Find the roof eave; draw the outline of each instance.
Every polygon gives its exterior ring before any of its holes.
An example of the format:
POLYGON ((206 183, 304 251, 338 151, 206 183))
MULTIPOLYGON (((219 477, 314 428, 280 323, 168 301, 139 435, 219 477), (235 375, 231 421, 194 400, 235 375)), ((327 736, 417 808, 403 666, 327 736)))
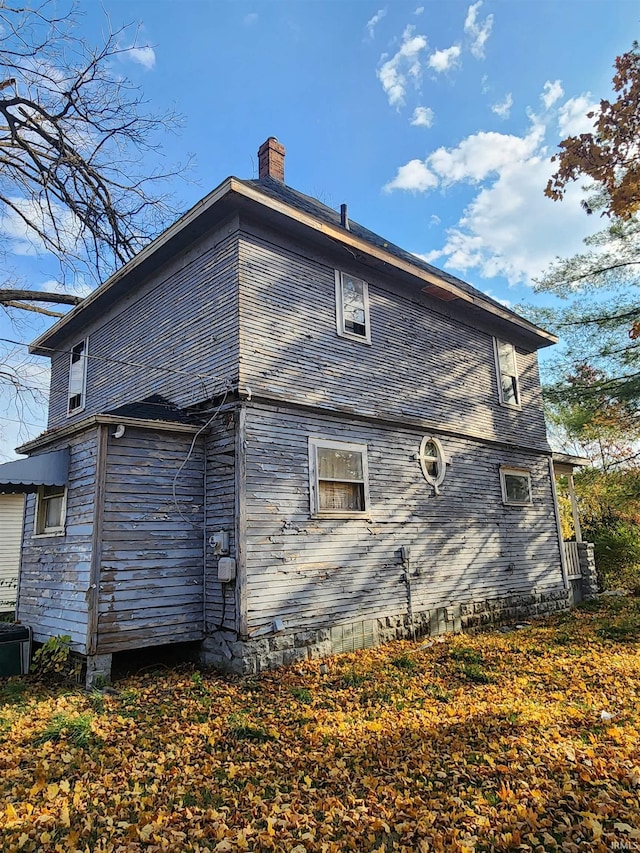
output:
POLYGON ((84 312, 117 284, 130 275, 168 243, 176 238, 227 196, 234 194, 325 236, 343 245, 353 251, 358 251, 375 259, 412 277, 422 284, 422 289, 435 288, 446 293, 519 328, 523 332, 534 339, 539 348, 557 343, 558 338, 509 310, 483 298, 481 294, 470 294, 452 282, 372 244, 341 227, 321 220, 284 202, 266 195, 259 190, 233 177, 229 177, 161 234, 64 317, 31 343, 29 350, 32 354, 50 355, 53 347, 47 345, 69 326, 84 312))

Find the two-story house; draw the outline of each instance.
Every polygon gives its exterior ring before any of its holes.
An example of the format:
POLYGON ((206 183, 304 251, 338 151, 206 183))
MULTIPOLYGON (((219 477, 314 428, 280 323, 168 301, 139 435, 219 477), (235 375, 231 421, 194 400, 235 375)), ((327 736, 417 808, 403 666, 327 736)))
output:
POLYGON ((272 137, 259 150, 259 180, 228 178, 33 344, 31 351, 52 359, 49 429, 21 448, 30 458, 0 467, 0 480, 27 491, 17 617, 32 628, 36 641, 70 633, 75 650, 88 657, 89 674, 108 671, 113 653, 145 646, 198 640, 206 661, 245 672, 418 633, 436 632, 552 610, 566 604, 568 584, 563 562, 549 448, 543 418, 536 352, 556 339, 474 288, 384 240, 348 218, 284 184, 284 148, 272 137))

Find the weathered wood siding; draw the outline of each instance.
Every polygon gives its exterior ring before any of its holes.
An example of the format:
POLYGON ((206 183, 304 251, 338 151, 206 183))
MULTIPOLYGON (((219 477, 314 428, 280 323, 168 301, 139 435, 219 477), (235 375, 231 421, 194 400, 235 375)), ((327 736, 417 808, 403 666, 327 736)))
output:
POLYGON ((206 632, 210 633, 222 630, 236 630, 236 583, 221 583, 218 579, 218 556, 214 555, 209 539, 216 532, 223 531, 229 534, 229 555, 237 559, 236 524, 235 508, 236 498, 236 470, 235 459, 236 445, 235 430, 236 418, 233 412, 226 412, 216 418, 207 437, 206 448, 206 632))
POLYGON ((177 477, 180 467, 187 459, 193 435, 129 428, 119 440, 110 435, 107 454, 98 609, 98 654, 145 646, 201 639, 203 635, 203 582, 204 560, 203 524, 203 451, 201 441, 197 441, 189 458, 177 477))
POLYGON ((334 264, 303 246, 276 245, 276 238, 243 222, 239 248, 240 267, 241 385, 250 387, 254 395, 269 394, 282 399, 376 417, 404 419, 420 418, 472 435, 503 439, 539 447, 547 447, 536 354, 517 351, 523 409, 508 409, 499 404, 492 335, 447 316, 447 306, 422 294, 418 287, 410 294, 391 279, 381 278, 346 255, 339 268, 369 281, 371 345, 339 337, 336 331, 334 264))
POLYGON ((0 495, 0 613, 14 610, 16 604, 23 522, 24 504, 24 496, 20 494, 0 495))
POLYGON ((419 450, 422 433, 316 415, 250 405, 247 412, 246 442, 247 598, 249 633, 281 617, 288 628, 322 627, 366 618, 407 613, 407 588, 398 551, 402 545, 410 547, 412 571, 421 573, 411 582, 414 612, 466 602, 496 598, 513 593, 557 589, 563 584, 547 457, 458 438, 440 437, 450 462, 440 496, 435 496, 412 455, 419 450), (367 444, 371 501, 371 519, 311 519, 309 508, 308 439, 310 435, 367 444), (503 506, 499 473, 500 464, 530 468, 534 501, 531 507, 503 506))
MULTIPOLYGON (((237 224, 233 222, 200 240, 127 298, 120 299, 104 317, 84 330, 83 335, 90 337, 85 410, 67 418, 69 352, 60 352, 53 355, 49 417, 50 428, 159 393, 182 407, 207 399, 220 389, 225 379, 233 380, 237 376, 238 351, 237 252, 237 224)), ((78 342, 75 338, 63 347, 68 350, 78 342)))
POLYGON ((96 448, 96 431, 92 430, 73 437, 62 443, 45 447, 45 452, 69 445, 70 459, 65 531, 63 536, 34 536, 35 495, 27 495, 17 610, 18 619, 33 629, 34 639, 38 642, 44 642, 51 637, 67 634, 71 636, 74 649, 81 653, 86 653, 87 621, 87 594, 89 590, 94 506, 96 448))

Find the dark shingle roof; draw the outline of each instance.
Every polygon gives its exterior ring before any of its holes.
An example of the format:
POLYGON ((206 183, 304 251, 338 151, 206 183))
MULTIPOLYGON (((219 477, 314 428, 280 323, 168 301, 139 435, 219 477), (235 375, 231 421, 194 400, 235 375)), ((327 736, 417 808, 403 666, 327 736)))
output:
MULTIPOLYGON (((518 316, 503 305, 464 281, 440 269, 429 264, 415 255, 392 243, 349 218, 349 231, 357 237, 433 275, 452 284, 472 296, 480 296, 484 301, 518 316)), ((317 200, 298 191, 275 179, 267 177, 263 179, 243 180, 239 182, 258 189, 266 195, 289 205, 334 226, 341 226, 341 220, 339 212, 317 200)))
POLYGON ((169 400, 160 395, 155 394, 136 402, 124 404, 116 408, 104 412, 103 414, 116 417, 175 422, 186 424, 192 424, 193 420, 189 415, 169 400))

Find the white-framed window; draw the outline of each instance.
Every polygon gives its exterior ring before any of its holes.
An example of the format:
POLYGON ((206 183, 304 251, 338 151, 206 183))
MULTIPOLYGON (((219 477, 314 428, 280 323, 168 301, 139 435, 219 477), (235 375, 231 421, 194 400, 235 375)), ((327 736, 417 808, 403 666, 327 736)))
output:
POLYGON ((420 462, 423 474, 428 483, 433 486, 435 493, 439 495, 439 488, 445 479, 446 471, 446 459, 442 445, 438 439, 432 436, 424 436, 421 442, 419 453, 414 454, 414 458, 420 462))
POLYGON ((367 452, 367 445, 310 437, 309 442, 310 498, 311 515, 322 517, 353 517, 368 515, 369 502, 367 452))
POLYGON ((530 472, 526 469, 506 467, 500 467, 500 475, 503 503, 507 505, 522 506, 532 505, 531 478, 530 472))
POLYGON ((37 492, 36 501, 34 531, 35 535, 60 535, 64 533, 64 529, 66 513, 67 491, 65 486, 40 486, 37 492))
POLYGON ((335 271, 336 307, 336 319, 337 331, 340 336, 371 344, 368 287, 367 282, 343 272, 335 271))
POLYGON ((521 404, 516 353, 515 347, 511 343, 494 338, 494 347, 500 403, 505 406, 520 408, 521 404))
POLYGON ((68 392, 68 415, 74 414, 83 410, 85 406, 87 362, 88 346, 88 338, 76 344, 71 350, 70 357, 68 392))

